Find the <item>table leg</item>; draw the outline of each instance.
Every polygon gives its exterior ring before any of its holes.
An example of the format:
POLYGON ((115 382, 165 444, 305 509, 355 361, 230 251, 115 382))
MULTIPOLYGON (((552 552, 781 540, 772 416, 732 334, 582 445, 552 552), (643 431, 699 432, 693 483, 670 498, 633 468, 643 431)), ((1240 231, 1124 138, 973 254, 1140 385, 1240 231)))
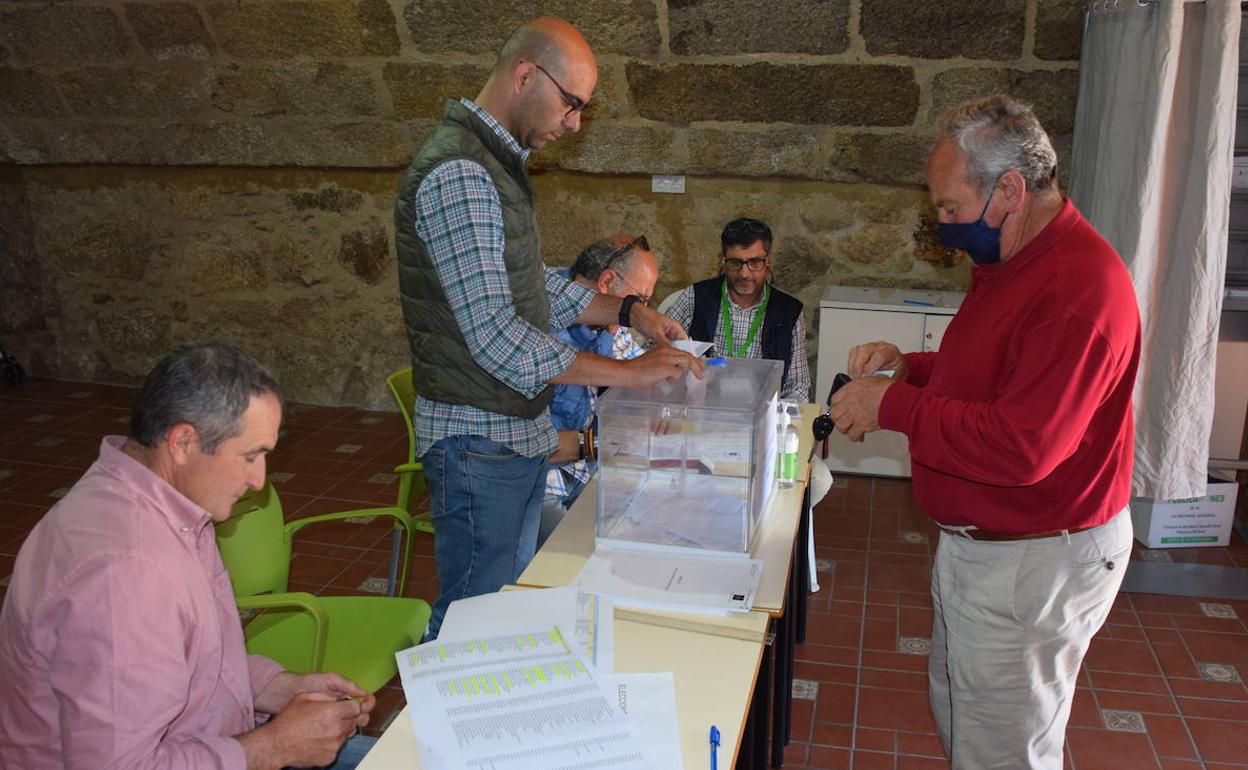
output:
POLYGON ((774 662, 774 656, 777 649, 774 639, 764 647, 759 673, 759 685, 756 689, 754 702, 752 706, 756 729, 753 756, 753 767, 761 769, 768 766, 768 749, 770 741, 771 693, 773 685, 773 677, 778 675, 774 662))
POLYGON ((797 541, 797 561, 799 565, 797 577, 797 618, 795 638, 797 644, 804 644, 806 636, 807 606, 807 599, 809 592, 809 576, 816 565, 810 564, 808 542, 812 512, 809 484, 803 498, 797 541))

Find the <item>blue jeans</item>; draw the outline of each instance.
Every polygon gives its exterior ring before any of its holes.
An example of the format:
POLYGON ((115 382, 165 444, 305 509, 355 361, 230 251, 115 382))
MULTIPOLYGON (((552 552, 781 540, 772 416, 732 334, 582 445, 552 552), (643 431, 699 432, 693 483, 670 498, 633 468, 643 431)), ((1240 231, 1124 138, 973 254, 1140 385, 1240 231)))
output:
POLYGON ((354 770, 377 741, 377 738, 363 735, 355 735, 346 742, 340 750, 334 763, 323 768, 323 770, 354 770))
POLYGON ((444 438, 433 445, 422 458, 430 496, 431 514, 435 530, 435 559, 440 592, 433 606, 426 640, 436 638, 449 604, 457 599, 494 592, 517 579, 535 555, 541 504, 545 486, 546 456, 523 457, 504 445, 480 436, 462 435, 444 438))

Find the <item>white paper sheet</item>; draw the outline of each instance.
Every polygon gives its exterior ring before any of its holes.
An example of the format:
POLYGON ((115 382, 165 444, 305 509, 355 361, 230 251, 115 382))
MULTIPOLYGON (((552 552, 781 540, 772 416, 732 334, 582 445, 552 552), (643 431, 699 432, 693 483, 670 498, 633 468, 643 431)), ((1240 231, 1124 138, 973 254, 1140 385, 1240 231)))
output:
POLYGON ((618 706, 628 715, 640 739, 648 767, 658 770, 683 770, 683 760, 676 706, 676 697, 673 674, 669 672, 606 675, 602 677, 604 687, 616 693, 618 706))
POLYGON ((678 611, 718 614, 748 611, 752 606, 761 576, 762 564, 760 560, 721 556, 700 556, 621 548, 610 548, 600 544, 572 583, 583 590, 611 595, 617 605, 643 606, 678 611))
POLYGON ((691 354, 696 357, 700 357, 713 346, 713 342, 698 341, 690 339, 671 340, 671 345, 677 349, 691 354))
POLYGON ((635 728, 618 706, 618 694, 604 687, 593 667, 575 654, 561 629, 556 628, 467 640, 429 642, 395 654, 423 768, 427 770, 547 770, 553 766, 570 770, 644 770, 648 767, 635 728))
POLYGON ((579 592, 574 586, 544 589, 505 591, 457 600, 449 606, 439 633, 439 640, 452 641, 508 634, 518 628, 550 627, 575 628, 575 646, 585 658, 602 672, 614 671, 613 641, 614 637, 614 621, 613 604, 610 598, 587 592, 579 592))

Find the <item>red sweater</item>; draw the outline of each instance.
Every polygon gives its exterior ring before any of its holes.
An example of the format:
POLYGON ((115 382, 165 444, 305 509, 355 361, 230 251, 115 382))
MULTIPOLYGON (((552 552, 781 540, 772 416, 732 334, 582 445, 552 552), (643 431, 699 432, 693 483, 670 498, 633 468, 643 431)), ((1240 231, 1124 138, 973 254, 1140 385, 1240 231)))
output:
POLYGON ((1132 394, 1140 351, 1139 313, 1132 282, 1120 257, 1067 200, 1059 215, 1016 255, 1000 264, 974 266, 970 291, 947 330, 938 353, 907 353, 908 380, 889 386, 881 403, 880 425, 909 436, 915 496, 924 510, 941 524, 970 525, 999 533, 1034 533, 1102 524, 1125 507, 1129 499, 1133 453, 1132 394))

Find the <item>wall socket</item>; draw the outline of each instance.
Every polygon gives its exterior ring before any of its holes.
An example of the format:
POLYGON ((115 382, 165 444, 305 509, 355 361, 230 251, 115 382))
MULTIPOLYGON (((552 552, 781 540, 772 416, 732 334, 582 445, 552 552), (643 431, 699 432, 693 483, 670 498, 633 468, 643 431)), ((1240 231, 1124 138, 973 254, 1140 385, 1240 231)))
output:
POLYGON ((652 184, 651 188, 653 193, 664 193, 681 194, 685 193, 685 175, 668 175, 656 174, 652 176, 652 184))

